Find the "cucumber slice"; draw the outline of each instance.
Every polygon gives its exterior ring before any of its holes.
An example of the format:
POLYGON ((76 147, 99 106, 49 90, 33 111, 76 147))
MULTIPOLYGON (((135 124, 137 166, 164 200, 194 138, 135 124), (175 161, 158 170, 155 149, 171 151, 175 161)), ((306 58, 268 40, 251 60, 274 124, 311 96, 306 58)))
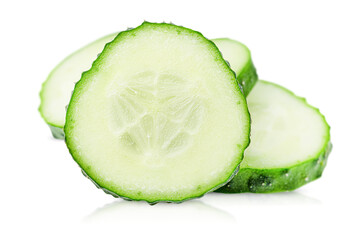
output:
POLYGON ((231 182, 216 191, 225 193, 248 192, 266 193, 293 190, 320 177, 326 165, 327 159, 332 147, 330 140, 330 128, 322 114, 318 110, 307 103, 304 98, 298 97, 288 90, 278 85, 269 82, 259 81, 248 97, 247 100, 252 120, 251 143, 245 153, 245 157, 238 173, 231 182))
MULTIPOLYGON (((65 108, 68 104, 75 84, 80 78, 82 73, 90 68, 92 63, 96 59, 97 54, 101 52, 105 44, 113 40, 118 33, 115 33, 97 40, 93 42, 81 49, 73 53, 62 61, 49 75, 45 82, 44 82, 40 93, 41 103, 39 110, 42 117, 49 126, 54 137, 60 139, 64 139, 63 125, 64 127, 66 114, 65 108)), ((257 76, 256 71, 252 62, 250 52, 246 46, 236 41, 225 38, 212 40, 222 52, 224 58, 230 61, 232 69, 236 72, 237 78, 243 89, 245 95, 247 95, 257 80, 257 76)))
POLYGON ((160 24, 144 22, 140 27, 120 33, 111 43, 108 43, 89 71, 83 73, 80 81, 76 85, 67 112, 65 128, 65 140, 70 152, 83 171, 96 185, 114 196, 132 200, 144 200, 150 203, 162 201, 171 202, 179 202, 200 196, 225 184, 234 174, 243 157, 244 150, 249 143, 250 119, 245 99, 231 70, 216 46, 199 33, 189 29, 165 23, 160 24))
POLYGON ((111 34, 95 41, 70 55, 57 65, 53 71, 49 75, 45 82, 43 83, 40 95, 41 103, 39 109, 41 115, 50 128, 54 137, 60 139, 64 138, 63 128, 65 123, 66 110, 65 109, 68 104, 71 97, 71 92, 73 91, 74 85, 80 78, 82 73, 90 68, 92 63, 97 57, 104 47, 104 45, 114 39, 117 34, 111 34))
POLYGON ((252 61, 250 50, 243 44, 237 41, 226 38, 220 38, 211 40, 215 43, 222 53, 224 58, 229 62, 231 67, 235 72, 237 76, 238 81, 242 87, 245 96, 247 96, 251 90, 254 86, 258 79, 258 76, 256 70, 252 61))

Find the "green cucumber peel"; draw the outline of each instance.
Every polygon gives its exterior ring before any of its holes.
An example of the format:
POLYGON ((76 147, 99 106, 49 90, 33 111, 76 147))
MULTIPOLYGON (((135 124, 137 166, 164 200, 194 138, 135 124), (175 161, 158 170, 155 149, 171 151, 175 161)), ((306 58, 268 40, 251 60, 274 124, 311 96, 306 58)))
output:
MULTIPOLYGON (((308 104, 305 99, 297 96, 292 92, 276 84, 264 81, 259 81, 251 93, 248 99, 248 104, 252 117, 252 133, 251 144, 246 151, 245 156, 238 173, 230 182, 216 191, 224 193, 239 193, 243 192, 264 193, 291 191, 296 189, 304 185, 321 177, 323 171, 327 163, 327 159, 331 151, 332 147, 330 136, 330 128, 325 118, 318 109, 308 104), (251 110, 256 102, 256 98, 262 97, 257 93, 261 91, 267 95, 274 94, 276 102, 280 103, 278 98, 279 96, 291 98, 295 105, 291 105, 291 109, 287 110, 288 105, 282 105, 281 108, 292 114, 297 111, 300 111, 298 117, 301 123, 304 116, 308 119, 313 119, 317 123, 309 122, 300 126, 307 128, 309 124, 315 127, 315 137, 311 134, 305 138, 313 142, 313 138, 318 139, 318 149, 312 146, 310 152, 306 152, 294 161, 289 161, 288 165, 279 163, 280 159, 279 154, 271 159, 272 163, 276 162, 274 167, 270 162, 270 166, 265 166, 269 162, 265 159, 270 157, 274 151, 280 152, 282 158, 287 151, 281 149, 269 148, 262 150, 265 146, 259 147, 259 127, 256 120, 263 122, 260 118, 265 114, 271 117, 268 107, 263 107, 258 110, 251 110), (264 86, 272 88, 266 91, 264 86), (314 115, 312 118, 306 115, 314 115), (302 106, 299 110, 298 105, 302 106)), ((300 146, 304 146, 304 143, 296 144, 288 140, 292 145, 289 152, 297 152, 300 146)), ((301 130, 292 141, 298 141, 298 136, 303 136, 305 132, 301 130)), ((265 134, 278 134, 275 130, 265 134)), ((281 140, 277 139, 276 142, 283 142, 283 137, 281 140)), ((265 136, 260 136, 261 139, 265 139, 265 136)), ((266 128, 263 124, 260 128, 266 128)), ((268 106, 274 104, 272 101, 268 106)), ((287 127, 285 130, 290 131, 287 127)))

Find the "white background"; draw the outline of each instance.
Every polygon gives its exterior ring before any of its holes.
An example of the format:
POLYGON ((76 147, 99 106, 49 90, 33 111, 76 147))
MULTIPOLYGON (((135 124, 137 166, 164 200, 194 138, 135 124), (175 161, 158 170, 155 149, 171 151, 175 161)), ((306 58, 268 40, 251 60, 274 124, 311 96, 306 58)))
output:
POLYGON ((261 239, 345 239, 344 157, 345 137, 344 124, 345 82, 345 1, 200 1, 147 1, 36 1, 0 1, 0 102, 1 106, 0 157, 1 162, 0 175, 1 192, 0 203, 0 239, 188 239, 246 238, 261 239), (63 141, 52 139, 50 131, 38 114, 40 86, 54 66, 67 55, 84 45, 104 35, 139 25, 144 20, 158 22, 171 22, 200 31, 208 38, 229 37, 243 42, 251 49, 253 59, 261 79, 276 82, 307 98, 308 102, 321 109, 332 128, 332 140, 334 147, 322 178, 293 192, 274 194, 239 194, 227 195, 211 193, 200 199, 178 204, 158 204, 152 207, 145 203, 117 200, 97 189, 80 173, 80 169, 71 158, 63 141))

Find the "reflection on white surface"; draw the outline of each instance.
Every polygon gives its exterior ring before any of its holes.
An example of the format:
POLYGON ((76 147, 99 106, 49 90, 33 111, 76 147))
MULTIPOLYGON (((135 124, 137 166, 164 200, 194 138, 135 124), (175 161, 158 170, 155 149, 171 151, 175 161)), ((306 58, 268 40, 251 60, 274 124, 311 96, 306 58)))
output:
POLYGON ((227 212, 209 205, 200 200, 194 200, 185 202, 180 204, 166 203, 160 203, 152 206, 144 202, 125 201, 123 200, 117 199, 112 203, 108 204, 96 210, 92 213, 84 218, 82 222, 89 223, 116 223, 120 221, 122 223, 126 222, 130 223, 153 224, 178 223, 181 224, 187 223, 200 224, 204 223, 217 222, 229 224, 235 223, 235 218, 227 212))
POLYGON ((241 206, 245 205, 250 206, 256 205, 261 206, 287 206, 310 205, 322 205, 322 202, 319 200, 303 194, 294 190, 293 192, 268 193, 248 193, 232 194, 214 193, 210 193, 206 196, 208 201, 216 204, 223 204, 235 206, 241 206))
POLYGON ((97 209, 88 215, 83 219, 83 223, 102 224, 119 224, 163 225, 171 223, 183 225, 218 224, 222 226, 230 226, 238 222, 237 218, 243 218, 244 209, 249 210, 249 208, 264 207, 259 209, 266 209, 266 214, 274 214, 274 209, 278 206, 283 211, 289 212, 292 207, 319 206, 323 203, 318 200, 295 191, 296 192, 290 192, 266 194, 255 194, 251 193, 233 194, 211 193, 201 199, 189 201, 179 204, 160 203, 152 206, 144 202, 126 201, 118 199, 111 203, 97 209), (235 213, 236 219, 233 215, 235 213))

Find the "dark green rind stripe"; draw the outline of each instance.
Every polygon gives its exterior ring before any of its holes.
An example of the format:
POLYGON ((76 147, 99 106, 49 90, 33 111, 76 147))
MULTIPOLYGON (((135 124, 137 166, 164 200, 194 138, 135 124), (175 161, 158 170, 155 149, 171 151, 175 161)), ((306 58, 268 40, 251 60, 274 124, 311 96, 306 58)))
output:
POLYGON ((54 138, 59 139, 64 139, 65 137, 64 133, 63 128, 53 126, 53 125, 48 124, 49 127, 51 131, 54 138))
POLYGON ((239 74, 237 77, 237 80, 241 86, 243 91, 243 94, 247 97, 252 89, 255 85, 258 80, 258 77, 256 69, 251 59, 250 60, 239 74))
MULTIPOLYGON (((140 196, 132 197, 134 196, 129 197, 117 192, 115 188, 111 186, 105 186, 108 184, 104 180, 92 173, 92 171, 89 166, 84 166, 82 159, 80 159, 77 153, 78 152, 73 143, 72 136, 74 120, 73 117, 73 109, 75 104, 78 100, 80 93, 87 84, 88 80, 88 76, 93 74, 99 71, 100 64, 111 49, 111 45, 121 40, 126 33, 135 35, 135 32, 142 28, 149 27, 156 28, 161 26, 165 26, 168 28, 180 28, 185 31, 189 31, 189 32, 205 39, 205 43, 208 42, 211 50, 215 52, 217 56, 214 60, 220 62, 224 68, 228 70, 230 75, 235 78, 235 74, 229 66, 227 62, 223 59, 222 55, 216 45, 212 41, 207 39, 199 32, 183 27, 165 23, 156 23, 144 22, 142 25, 134 29, 129 29, 126 31, 121 32, 116 36, 114 40, 106 44, 102 52, 93 63, 91 69, 82 73, 81 80, 76 83, 71 99, 67 109, 66 122, 64 127, 65 137, 65 142, 74 160, 82 170, 83 175, 93 182, 97 188, 102 189, 104 192, 113 196, 132 201, 145 201, 152 205, 159 202, 176 203, 180 203, 192 199, 199 198, 205 195, 206 193, 211 192, 228 183, 236 174, 239 170, 239 166, 244 156, 244 150, 249 146, 250 138, 248 137, 246 142, 243 145, 243 150, 239 155, 239 157, 236 161, 236 167, 231 172, 230 176, 225 179, 220 180, 220 182, 203 193, 194 195, 176 200, 165 199, 164 197, 160 199, 152 201, 142 198, 140 196)), ((250 117, 249 116, 247 126, 249 135, 250 130, 250 117)), ((237 90, 243 92, 240 85, 237 90)), ((247 114, 250 115, 247 107, 247 114)), ((241 96, 245 99, 244 95, 241 96)))
POLYGON ((216 190, 216 192, 227 193, 240 193, 244 192, 265 193, 288 191, 294 190, 310 182, 320 178, 326 165, 328 157, 332 148, 332 144, 329 142, 324 152, 317 158, 294 166, 290 168, 268 169, 262 169, 242 168, 238 173, 228 184, 216 190))

